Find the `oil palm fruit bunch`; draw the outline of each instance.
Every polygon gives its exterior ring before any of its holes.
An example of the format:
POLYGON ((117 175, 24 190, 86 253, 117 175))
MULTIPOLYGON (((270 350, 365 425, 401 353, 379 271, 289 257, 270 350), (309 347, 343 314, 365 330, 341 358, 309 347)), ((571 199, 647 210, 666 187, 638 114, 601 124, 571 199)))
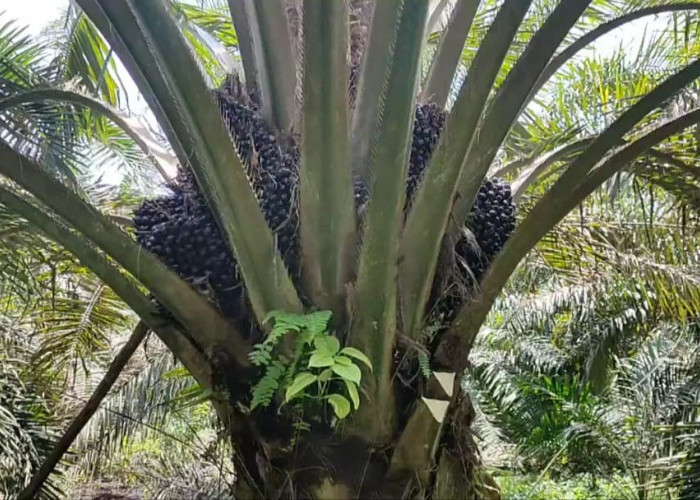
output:
MULTIPOLYGON (((233 255, 193 177, 187 173, 181 173, 176 186, 169 196, 146 201, 135 211, 134 220, 138 242, 162 259, 169 267, 212 299, 227 316, 241 321, 250 316, 245 306, 244 287, 233 255)), ((254 189, 267 222, 277 237, 277 246, 293 276, 298 279, 298 208, 299 152, 293 137, 281 138, 262 117, 253 101, 244 95, 233 77, 217 94, 222 114, 240 156, 245 162, 249 179, 254 189)), ((456 253, 469 267, 465 274, 481 276, 489 262, 500 250, 514 228, 515 214, 508 183, 498 180, 487 180, 481 188, 466 225, 476 237, 477 248, 460 238, 455 248, 456 253)), ((445 122, 445 112, 433 104, 420 104, 415 109, 412 142, 406 188, 407 210, 424 174, 445 122)), ((362 181, 355 180, 355 203, 358 210, 367 202, 368 190, 362 181)), ((449 299, 441 307, 451 316, 461 302, 449 299)))
POLYGON ((169 267, 211 299, 215 300, 219 308, 230 318, 242 312, 243 294, 240 279, 235 273, 237 268, 233 257, 206 202, 189 175, 180 174, 177 185, 170 195, 146 201, 136 210, 133 220, 136 231, 137 241, 147 249, 156 255, 169 267))
POLYGON ((499 253, 514 230, 516 222, 516 213, 509 182, 499 179, 488 179, 480 186, 475 202, 463 227, 450 260, 452 272, 447 275, 444 282, 433 293, 436 298, 432 314, 441 322, 449 322, 453 320, 456 313, 474 290, 493 260, 499 253))
MULTIPOLYGON (((415 110, 409 167, 406 184, 406 210, 410 207, 410 203, 421 180, 444 126, 446 113, 434 104, 418 104, 415 110)), ((367 201, 369 193, 365 183, 360 179, 356 179, 354 184, 356 205, 361 206, 367 201)))
POLYGON ((465 279, 467 270, 473 274, 473 279, 478 280, 486 270, 490 261, 499 253, 514 230, 516 221, 515 206, 513 202, 510 185, 507 181, 499 179, 487 179, 479 189, 475 203, 466 222, 465 227, 470 231, 473 238, 466 235, 459 240, 456 246, 456 254, 463 259, 467 265, 461 268, 465 279))
MULTIPOLYGON (((133 220, 138 242, 159 257, 172 269, 214 301, 224 314, 245 323, 251 318, 246 308, 243 283, 234 257, 204 197, 190 173, 181 172, 170 195, 144 202, 135 212, 133 220)), ((239 155, 245 162, 249 179, 257 196, 266 221, 276 235, 278 248, 290 270, 298 265, 297 210, 295 203, 298 186, 298 151, 293 141, 283 142, 261 116, 254 102, 244 97, 233 78, 217 94, 222 116, 227 125, 239 155)))
POLYGON ((406 190, 407 196, 407 202, 410 203, 429 163, 429 160, 436 146, 445 123, 446 113, 432 102, 431 104, 418 105, 415 112, 409 167, 406 190))
POLYGON ((295 236, 298 224, 296 203, 298 187, 298 174, 299 152, 295 143, 291 138, 284 141, 263 118, 252 101, 243 99, 242 94, 235 84, 229 82, 228 89, 218 93, 220 108, 235 144, 239 155, 244 161, 248 171, 248 176, 254 189, 267 223, 277 236, 277 245, 290 269, 297 260, 298 241, 295 236))

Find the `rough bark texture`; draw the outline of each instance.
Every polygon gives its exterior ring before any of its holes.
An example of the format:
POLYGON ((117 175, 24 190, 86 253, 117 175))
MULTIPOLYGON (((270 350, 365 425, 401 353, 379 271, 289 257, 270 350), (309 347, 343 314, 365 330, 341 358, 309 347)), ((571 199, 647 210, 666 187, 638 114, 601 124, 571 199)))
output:
MULTIPOLYGON (((394 447, 401 442, 403 455, 410 454, 405 443, 416 442, 415 456, 425 455, 422 443, 431 441, 422 437, 420 426, 435 435, 434 425, 406 426, 414 440, 397 438, 391 447, 380 449, 371 448, 361 437, 346 435, 342 426, 335 429, 321 425, 313 426, 309 432, 298 433, 285 421, 283 412, 278 420, 276 411, 271 411, 267 425, 264 418, 231 418, 232 407, 223 403, 216 408, 222 419, 229 422, 230 435, 237 452, 234 459, 241 478, 236 493, 238 498, 311 498, 422 499, 499 499, 498 491, 490 478, 479 471, 478 453, 469 429, 475 413, 467 395, 459 394, 454 399, 451 409, 442 425, 444 432, 434 451, 433 465, 430 470, 413 471, 409 470, 392 471, 394 447)), ((426 421, 425 413, 418 403, 415 414, 417 419, 426 421)))

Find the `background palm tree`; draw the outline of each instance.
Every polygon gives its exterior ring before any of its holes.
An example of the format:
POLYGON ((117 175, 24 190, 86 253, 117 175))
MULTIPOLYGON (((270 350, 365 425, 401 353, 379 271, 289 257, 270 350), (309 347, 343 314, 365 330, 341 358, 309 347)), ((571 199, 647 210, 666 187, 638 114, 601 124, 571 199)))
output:
MULTIPOLYGON (((532 262, 514 282, 526 285, 526 289, 513 289, 492 309, 487 331, 476 341, 467 382, 479 415, 475 427, 487 447, 508 442, 516 445, 524 468, 534 470, 541 477, 549 470, 588 472, 604 477, 622 469, 632 484, 619 483, 615 498, 654 498, 654 494, 675 490, 682 499, 690 494, 674 489, 690 471, 681 457, 696 446, 693 424, 697 419, 697 345, 698 281, 695 275, 697 252, 684 244, 674 221, 678 213, 658 207, 665 205, 661 191, 656 210, 657 220, 649 225, 638 224, 625 213, 623 224, 602 213, 593 224, 582 221, 559 227, 552 236, 538 244, 538 252, 531 255, 532 262), (575 235, 585 231, 585 239, 575 235)), ((633 209, 637 192, 624 191, 619 202, 633 209)), ((697 225, 692 225, 686 241, 693 242, 697 225)), ((642 216, 639 202, 633 211, 642 216)))
MULTIPOLYGON (((660 12, 694 12, 692 3, 635 6, 632 2, 456 1, 441 36, 427 35, 428 3, 419 0, 387 1, 349 10, 344 2, 230 2, 231 23, 165 2, 78 1, 87 18, 76 15, 75 25, 91 31, 92 43, 78 43, 77 61, 94 63, 85 87, 93 97, 50 81, 11 78, 0 107, 7 123, 0 155, 0 203, 68 250, 109 287, 170 349, 208 395, 228 429, 235 450, 239 495, 271 494, 304 495, 396 494, 470 495, 474 488, 474 447, 466 431, 472 414, 467 397, 449 383, 467 366, 472 344, 492 305, 519 262, 564 217, 607 180, 658 145, 678 143, 700 115, 688 87, 700 73, 689 44, 679 41, 662 72, 648 72, 636 92, 619 96, 608 120, 587 129, 573 123, 551 135, 534 116, 541 85, 582 47, 608 29, 635 18, 660 12), (142 236, 140 246, 86 192, 72 165, 51 151, 85 151, 74 145, 105 124, 168 176, 156 140, 115 111, 104 70, 116 54, 146 99, 183 173, 178 189, 196 194, 213 214, 211 239, 220 236, 236 279, 246 287, 233 318, 215 291, 216 304, 162 263, 163 246, 142 236), (306 408, 305 419, 327 420, 296 437, 293 407, 274 402, 282 423, 268 426, 270 411, 251 409, 250 387, 261 379, 248 360, 251 344, 266 338, 262 320, 274 309, 291 314, 322 309, 333 311, 332 326, 342 345, 359 349, 372 363, 362 374, 363 401, 346 424, 306 408), (486 174, 511 165, 533 168, 524 217, 476 286, 452 265, 465 224, 486 174), (252 137, 253 149, 238 157, 250 140, 235 132, 241 106, 253 112, 249 117, 285 155, 281 160, 298 178, 298 204, 289 204, 300 229, 289 234, 265 217, 266 190, 255 192, 257 162, 267 154, 252 137), (428 166, 406 204, 406 179, 411 177, 411 136, 417 94, 436 113, 450 101, 443 131, 431 130, 437 143, 428 166), (240 57, 245 83, 229 85, 212 100, 211 88, 226 57, 210 58, 213 37, 240 57), (418 354, 443 373, 431 383, 401 385, 405 372, 419 371, 418 354), (436 292, 456 280, 468 294, 445 297, 436 292), (435 47, 431 63, 422 65, 424 42, 435 47), (348 38, 358 53, 349 60, 363 62, 348 70, 348 38), (299 254, 279 253, 288 242, 299 243, 299 254), (355 211, 353 184, 359 185, 360 210, 355 211), (67 128, 55 126, 68 113, 67 128), (542 151, 557 156, 541 162, 542 151), (452 80, 465 67, 463 82, 452 80), (447 303, 449 314, 434 316, 447 303), (426 80, 420 80, 422 66, 428 67, 426 80), (226 121, 220 118, 222 96, 226 121)), ((695 186, 692 173, 667 156, 646 165, 646 179, 692 200, 695 186)), ((687 14, 685 32, 695 29, 695 14, 687 14)), ((341 418, 338 400, 327 399, 341 418)))
MULTIPOLYGON (((696 163, 688 147, 695 139, 685 134, 660 145, 629 165, 546 236, 519 267, 504 296, 496 304, 472 355, 468 383, 477 407, 476 429, 486 456, 508 443, 516 445, 518 463, 541 479, 548 473, 587 472, 605 478, 622 469, 633 480, 619 482, 613 491, 600 494, 617 498, 655 498, 657 494, 690 499, 694 491, 677 487, 693 477, 694 423, 698 417, 695 387, 698 303, 696 263, 697 216, 692 213, 697 191, 696 163), (688 188, 670 188, 669 178, 689 180, 688 188)), ((553 89, 553 102, 561 105, 532 117, 531 131, 561 130, 561 123, 573 124, 582 142, 601 120, 588 120, 609 102, 610 94, 629 95, 639 84, 639 77, 622 76, 619 66, 627 59, 613 52, 612 63, 585 62, 562 77, 566 83, 553 89), (598 93, 577 95, 570 90, 599 81, 598 93)), ((541 155, 524 167, 513 162, 510 171, 522 170, 514 184, 515 195, 524 203, 550 182, 546 179, 571 152, 564 147, 541 155)), ((670 50, 662 53, 652 39, 648 52, 664 54, 654 60, 654 67, 665 67, 662 61, 675 56, 670 50)), ((636 57, 631 70, 644 69, 638 62, 650 56, 636 57)), ((691 96, 681 96, 676 106, 684 107, 691 96)), ((538 486, 531 486, 528 493, 533 496, 538 486)))

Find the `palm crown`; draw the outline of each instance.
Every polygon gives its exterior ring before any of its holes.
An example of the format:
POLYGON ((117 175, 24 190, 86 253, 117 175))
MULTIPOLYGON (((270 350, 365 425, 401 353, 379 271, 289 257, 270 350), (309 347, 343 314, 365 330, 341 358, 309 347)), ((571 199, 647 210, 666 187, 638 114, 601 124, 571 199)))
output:
MULTIPOLYGON (((468 488, 471 462, 456 459, 472 442, 456 422, 471 420, 468 399, 451 385, 467 364, 470 348, 494 301, 523 257, 581 201, 637 158, 697 123, 700 112, 692 106, 678 109, 685 88, 700 75, 700 61, 691 61, 653 86, 600 129, 540 156, 529 148, 538 124, 527 125, 528 107, 547 80, 582 48, 617 26, 646 15, 697 9, 697 4, 667 4, 607 11, 590 0, 564 0, 560 2, 506 1, 494 11, 489 1, 457 0, 437 44, 428 34, 430 7, 426 0, 263 2, 230 0, 229 10, 235 31, 224 34, 241 59, 243 73, 213 91, 201 68, 197 40, 178 24, 178 11, 168 2, 77 0, 94 37, 115 52, 148 103, 180 168, 169 195, 144 202, 134 215, 135 239, 73 188, 71 176, 13 128, 0 146, 0 191, 0 203, 46 233, 89 268, 154 331, 212 397, 235 442, 242 494, 304 491, 316 496, 377 491, 386 477, 386 494, 415 489, 441 495, 468 488), (252 344, 261 342, 282 364, 258 357, 267 377, 276 365, 275 388, 298 389, 303 382, 343 381, 356 410, 346 426, 328 418, 323 405, 314 409, 321 424, 299 442, 288 433, 298 417, 279 395, 265 411, 250 403, 250 386, 260 387, 261 373, 249 361, 252 344), (429 364, 443 371, 427 382, 399 384, 401 372, 429 364), (516 227, 511 196, 520 199, 527 191, 529 208, 516 227), (346 471, 314 474, 292 472, 329 462, 346 471), (496 171, 509 174, 522 170, 513 187, 486 177, 496 171), (420 77, 426 39, 436 47, 424 80, 420 77), (339 377, 313 371, 304 381, 297 365, 329 369, 339 377), (602 15, 605 21, 577 38, 579 25, 587 26, 602 15), (342 453, 362 455, 348 467, 340 466, 342 453), (320 327, 311 311, 332 311, 320 327), (513 153, 532 156, 512 163, 499 161, 513 153), (372 477, 358 483, 367 456, 372 477), (468 68, 461 84, 454 79, 465 58, 468 68), (523 30, 535 21, 537 30, 523 40, 523 30), (275 407, 283 423, 271 425, 275 407), (313 365, 325 353, 330 365, 313 365), (279 469, 295 475, 290 485, 279 469), (296 341, 286 342, 287 332, 296 332, 296 341), (305 446, 319 438, 323 447, 305 446)), ((15 77, 0 103, 7 116, 19 107, 38 104, 90 110, 121 128, 162 172, 166 168, 150 137, 109 106, 110 92, 100 98, 15 77)), ((338 418, 349 413, 335 393, 324 396, 338 418)), ((666 172, 647 173, 655 182, 681 192, 666 172)))

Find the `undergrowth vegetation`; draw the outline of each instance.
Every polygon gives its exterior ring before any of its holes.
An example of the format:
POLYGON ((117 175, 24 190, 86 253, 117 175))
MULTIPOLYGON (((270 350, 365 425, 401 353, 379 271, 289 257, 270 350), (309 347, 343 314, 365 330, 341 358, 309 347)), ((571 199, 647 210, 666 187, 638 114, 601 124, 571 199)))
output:
POLYGON ((622 478, 607 485, 613 489, 590 494, 597 498, 670 498, 695 498, 697 494, 700 405, 700 274, 697 225, 682 227, 682 214, 673 208, 675 201, 654 190, 623 194, 616 202, 624 210, 608 210, 609 200, 591 201, 539 247, 492 312, 484 332, 473 351, 467 384, 478 412, 475 428, 486 457, 491 454, 493 466, 511 467, 538 478, 535 482, 508 478, 504 482, 515 498, 576 498, 574 484, 569 497, 550 489, 554 480, 578 482, 583 476, 591 478, 589 488, 612 477, 622 478), (656 198, 653 220, 640 209, 652 197, 656 198), (595 214, 595 223, 585 223, 587 213, 595 214))
POLYGON ((267 318, 275 323, 266 339, 254 347, 249 356, 253 364, 265 370, 263 376, 252 388, 251 409, 269 406, 278 391, 283 391, 285 404, 292 402, 303 427, 310 423, 304 421, 304 414, 314 416, 325 416, 322 406, 325 402, 330 404, 337 419, 344 419, 351 412, 351 401, 355 411, 360 407, 359 386, 362 372, 355 361, 359 361, 371 370, 371 362, 364 353, 352 347, 341 348, 339 339, 328 332, 328 325, 331 315, 331 311, 321 311, 303 316, 273 311, 267 318))

